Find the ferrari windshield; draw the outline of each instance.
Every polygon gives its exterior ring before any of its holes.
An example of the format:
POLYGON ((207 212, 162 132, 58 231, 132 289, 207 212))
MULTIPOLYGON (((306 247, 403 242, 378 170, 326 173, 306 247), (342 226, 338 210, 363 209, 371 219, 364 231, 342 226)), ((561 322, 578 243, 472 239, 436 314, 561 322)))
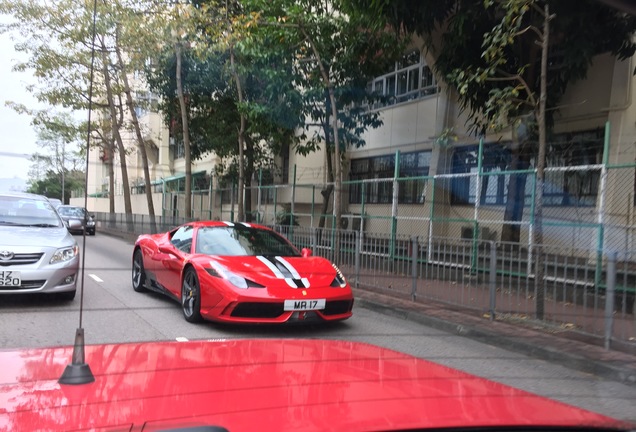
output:
POLYGON ((224 255, 228 256, 255 255, 294 256, 300 256, 297 250, 284 238, 272 231, 254 228, 242 227, 203 227, 198 230, 197 238, 196 253, 201 253, 209 255, 224 255))
POLYGON ((198 230, 196 248, 196 253, 212 255, 231 256, 261 255, 282 256, 300 256, 299 252, 286 240, 281 236, 272 231, 260 229, 244 227, 202 227, 198 230))

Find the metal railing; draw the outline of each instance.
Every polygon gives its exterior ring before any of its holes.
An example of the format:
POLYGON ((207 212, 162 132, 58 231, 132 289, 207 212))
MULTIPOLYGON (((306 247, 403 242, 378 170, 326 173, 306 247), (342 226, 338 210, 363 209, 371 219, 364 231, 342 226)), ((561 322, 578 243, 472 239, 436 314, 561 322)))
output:
MULTIPOLYGON (((311 248, 314 254, 335 261, 354 286, 410 299, 415 302, 434 301, 487 314, 491 318, 549 326, 552 331, 573 331, 603 340, 605 346, 620 344, 636 349, 636 319, 634 299, 636 290, 636 267, 630 260, 635 251, 607 252, 599 256, 596 250, 574 250, 570 247, 543 246, 541 255, 543 269, 544 313, 541 320, 536 320, 537 296, 534 269, 536 255, 518 244, 439 237, 421 239, 417 237, 282 225, 272 225, 276 230, 284 235, 299 248, 311 248)), ((136 235, 151 232, 151 218, 146 215, 132 215, 128 219, 122 214, 97 213, 98 228, 136 235)), ((177 217, 155 217, 157 232, 165 231, 187 221, 177 217)))
POLYGON ((476 246, 472 240, 436 238, 431 241, 422 241, 417 237, 400 237, 394 240, 389 234, 384 235, 278 226, 277 230, 285 235, 299 247, 309 247, 318 255, 335 261, 354 286, 371 289, 417 302, 430 300, 487 314, 491 318, 545 325, 553 331, 572 331, 602 339, 606 347, 618 343, 636 346, 636 321, 634 300, 636 289, 636 269, 625 257, 631 256, 633 251, 609 252, 602 257, 602 283, 597 283, 597 251, 574 251, 570 248, 543 246, 542 255, 544 299, 543 303, 544 315, 542 320, 535 319, 538 304, 534 271, 527 271, 537 264, 528 262, 533 256, 517 244, 481 242, 476 246))

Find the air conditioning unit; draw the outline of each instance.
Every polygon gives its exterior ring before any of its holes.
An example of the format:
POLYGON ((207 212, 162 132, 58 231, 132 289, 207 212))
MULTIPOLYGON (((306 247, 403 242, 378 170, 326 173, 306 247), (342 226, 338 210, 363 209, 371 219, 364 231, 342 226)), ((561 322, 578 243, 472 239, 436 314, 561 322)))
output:
POLYGON ((341 218, 341 223, 340 225, 341 229, 354 232, 364 230, 364 224, 363 220, 362 215, 358 214, 343 214, 341 218))

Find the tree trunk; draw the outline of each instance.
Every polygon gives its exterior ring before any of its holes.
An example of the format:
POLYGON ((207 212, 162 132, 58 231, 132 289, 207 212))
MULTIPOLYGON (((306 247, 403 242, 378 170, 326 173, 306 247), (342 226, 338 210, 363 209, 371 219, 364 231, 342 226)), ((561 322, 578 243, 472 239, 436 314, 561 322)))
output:
POLYGON ((115 210, 115 206, 114 175, 115 171, 114 166, 114 160, 115 146, 114 141, 111 136, 108 143, 106 151, 108 155, 109 184, 109 210, 111 221, 111 227, 115 227, 115 222, 114 218, 116 217, 115 210))
MULTIPOLYGON (((519 223, 522 219, 525 200, 525 190, 527 178, 527 174, 511 174, 509 180, 504 217, 504 223, 502 227, 501 242, 519 243, 520 239, 520 229, 521 227, 519 223)), ((524 147, 523 143, 517 142, 512 149, 511 156, 510 170, 526 170, 529 166, 529 162, 526 155, 521 153, 524 147)))
MULTIPOLYGON (((339 223, 342 215, 341 206, 342 172, 341 174, 340 148, 338 128, 338 113, 333 84, 330 78, 329 73, 325 68, 321 56, 311 38, 304 28, 300 27, 303 33, 310 45, 317 62, 325 88, 327 89, 331 106, 332 126, 334 141, 335 177, 334 200, 334 220, 335 218, 334 228, 336 232, 336 239, 338 239, 339 223)), ((334 246, 334 260, 337 264, 340 254, 340 242, 337 240, 334 246)))
MULTIPOLYGON (((245 221, 245 212, 244 208, 245 196, 245 180, 244 157, 244 149, 245 141, 244 136, 246 128, 246 119, 244 114, 240 111, 240 127, 238 133, 238 161, 239 167, 238 190, 238 221, 245 221)), ((238 73, 236 70, 235 59, 233 46, 231 44, 230 49, 230 54, 231 70, 237 89, 239 108, 243 102, 242 84, 238 73)))
POLYGON ((248 138, 245 141, 246 150, 245 151, 245 211, 245 222, 251 222, 257 219, 253 217, 252 208, 252 182, 254 171, 254 142, 248 138))
POLYGON ((547 73, 549 38, 549 23, 551 19, 549 12, 549 7, 547 3, 544 6, 544 23, 542 35, 542 41, 540 89, 539 105, 537 115, 537 119, 539 135, 539 147, 537 161, 537 177, 535 195, 536 199, 535 206, 535 224, 533 245, 537 245, 534 249, 535 253, 535 281, 536 303, 536 319, 544 319, 545 295, 543 257, 543 196, 546 142, 546 123, 545 119, 547 95, 547 73))
POLYGON ((319 228, 322 229, 325 227, 326 219, 326 215, 329 209, 329 205, 331 201, 331 196, 334 189, 334 180, 332 156, 330 140, 329 113, 325 112, 325 122, 323 123, 323 127, 325 139, 325 148, 327 168, 327 184, 321 191, 323 201, 322 202, 319 224, 319 228))
POLYGON ((191 154, 189 134, 189 128, 188 117, 182 81, 182 50, 181 43, 175 43, 176 65, 176 75, 177 95, 180 107, 185 158, 185 189, 184 196, 185 205, 184 212, 185 218, 192 219, 192 177, 191 154))
POLYGON ((119 131, 120 123, 118 119, 117 110, 115 105, 110 76, 108 52, 103 37, 100 39, 101 43, 102 65, 102 69, 105 87, 107 95, 107 100, 111 119, 113 136, 118 149, 120 160, 123 187, 125 212, 126 216, 127 227, 129 231, 133 231, 132 220, 132 208, 129 183, 127 170, 126 151, 119 131))
MULTIPOLYGON (((150 218, 150 225, 152 234, 157 232, 154 205, 152 195, 152 186, 150 178, 148 158, 145 143, 142 135, 134 105, 127 75, 127 70, 124 64, 119 46, 116 42, 115 48, 121 72, 121 76, 124 87, 128 110, 131 116, 132 122, 136 135, 138 147, 141 155, 144 175, 145 193, 147 200, 148 210, 148 214, 150 218)), ((119 26, 116 31, 118 35, 119 26)))

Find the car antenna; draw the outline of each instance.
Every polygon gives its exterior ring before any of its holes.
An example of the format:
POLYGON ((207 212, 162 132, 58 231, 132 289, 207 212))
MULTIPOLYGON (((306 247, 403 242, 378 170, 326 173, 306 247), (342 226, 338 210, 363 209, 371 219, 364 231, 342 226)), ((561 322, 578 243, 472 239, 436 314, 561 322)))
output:
MULTIPOLYGON (((83 233, 83 241, 81 253, 80 286, 80 300, 79 323, 75 333, 72 360, 66 367, 58 382, 65 385, 79 385, 93 383, 95 379, 90 367, 85 360, 85 345, 84 330, 82 326, 84 291, 84 277, 86 246, 86 232, 84 228, 83 233)), ((96 29, 96 16, 97 0, 93 0, 92 44, 91 51, 91 61, 89 91, 88 122, 85 161, 84 208, 87 208, 87 202, 88 194, 87 190, 90 146, 92 102, 93 94, 96 29)), ((86 212, 84 216, 86 219, 86 212)))

